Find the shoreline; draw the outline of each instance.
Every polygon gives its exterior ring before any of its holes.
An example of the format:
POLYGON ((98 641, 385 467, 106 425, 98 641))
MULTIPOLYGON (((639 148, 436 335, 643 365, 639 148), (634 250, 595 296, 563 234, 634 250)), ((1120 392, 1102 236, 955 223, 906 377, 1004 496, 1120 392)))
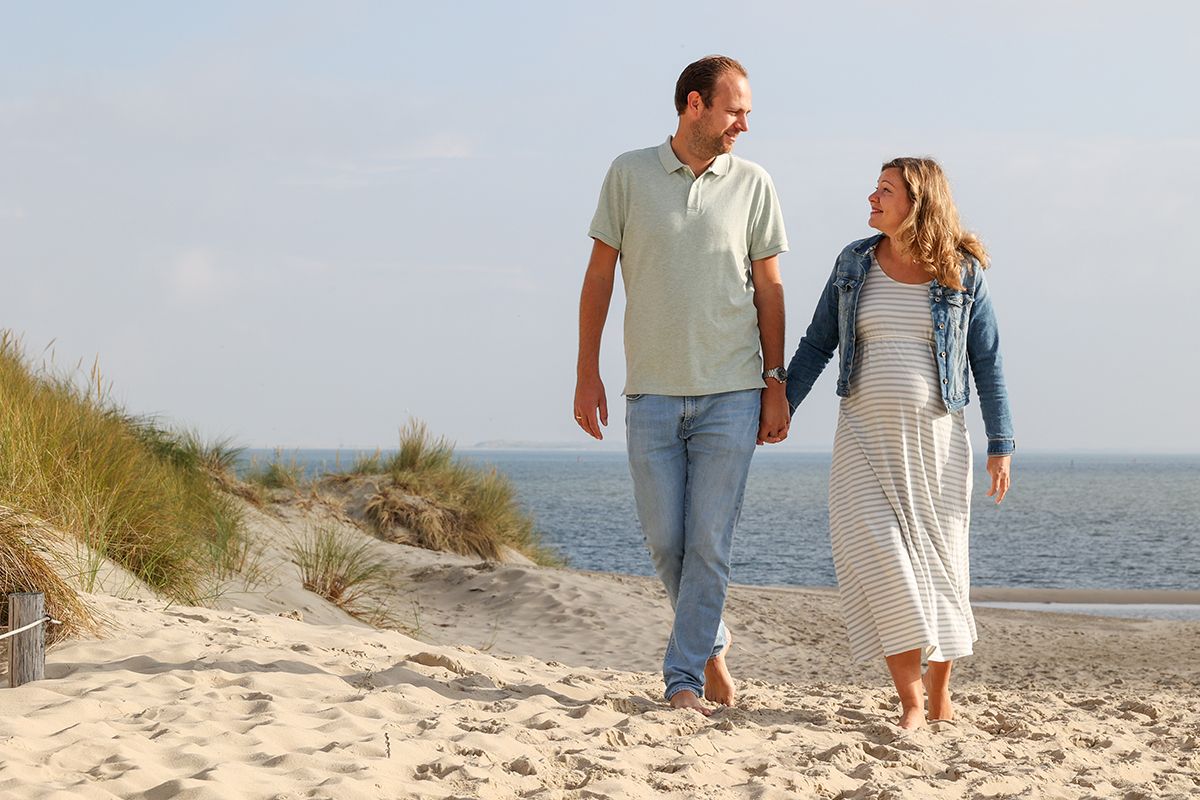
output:
MULTIPOLYGON (((1096 617, 1127 621, 1150 621, 1195 623, 1200 621, 1200 590, 1071 589, 1020 587, 984 587, 972 588, 970 601, 977 614, 981 612, 1005 614, 1011 612, 1070 617, 1096 617)), ((838 591, 836 587, 816 586, 771 586, 731 583, 729 587, 730 593, 785 603, 824 603, 835 609, 838 605, 838 591)), ((637 583, 657 587, 657 578, 602 571, 578 570, 567 567, 568 571, 624 583, 637 583)))
POLYGON ((1200 605, 1200 590, 1084 589, 1020 588, 997 587, 980 587, 971 589, 971 601, 1000 602, 1127 605, 1200 605))
MULTIPOLYGON (((1119 589, 1085 588, 988 587, 990 586, 972 587, 970 598, 972 602, 997 602, 1087 605, 1145 605, 1200 606, 1200 590, 1119 589)), ((838 592, 837 587, 827 586, 789 586, 730 583, 730 588, 784 594, 814 594, 836 597, 838 592)), ((599 575, 626 575, 621 573, 581 570, 576 570, 582 572, 593 572, 599 575)))

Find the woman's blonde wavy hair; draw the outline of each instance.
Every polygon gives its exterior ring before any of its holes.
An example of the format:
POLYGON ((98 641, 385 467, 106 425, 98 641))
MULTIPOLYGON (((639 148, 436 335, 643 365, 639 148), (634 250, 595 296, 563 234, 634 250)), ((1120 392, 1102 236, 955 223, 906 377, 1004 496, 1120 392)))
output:
POLYGON ((984 246, 976 235, 962 228, 947 178, 938 163, 931 158, 899 157, 884 163, 880 171, 894 168, 900 171, 913 209, 896 231, 893 240, 900 252, 913 258, 925 268, 942 286, 962 291, 961 264, 964 255, 971 255, 982 268, 988 268, 990 261, 984 246))

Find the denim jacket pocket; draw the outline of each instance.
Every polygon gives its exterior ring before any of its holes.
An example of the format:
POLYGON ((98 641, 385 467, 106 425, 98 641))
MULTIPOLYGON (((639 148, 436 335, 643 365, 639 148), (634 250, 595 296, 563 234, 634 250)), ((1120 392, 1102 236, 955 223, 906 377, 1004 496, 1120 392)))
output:
POLYGON ((963 333, 964 338, 962 345, 965 350, 965 332, 970 316, 970 312, 974 299, 969 293, 957 292, 946 292, 943 297, 947 307, 947 317, 952 329, 963 333))
POLYGON ((942 296, 948 305, 961 308, 969 308, 972 304, 974 300, 973 296, 969 293, 964 291, 945 291, 942 296))
POLYGON ((860 285, 860 281, 852 277, 840 276, 833 282, 837 292, 839 339, 847 331, 853 318, 853 314, 857 299, 857 290, 860 285))

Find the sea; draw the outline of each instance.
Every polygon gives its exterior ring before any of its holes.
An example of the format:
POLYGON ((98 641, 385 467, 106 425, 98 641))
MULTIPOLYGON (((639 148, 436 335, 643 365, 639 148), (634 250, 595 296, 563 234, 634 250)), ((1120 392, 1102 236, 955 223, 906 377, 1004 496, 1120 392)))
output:
MULTIPOLYGON (((1012 488, 1001 506, 985 495, 990 483, 982 458, 975 463, 970 546, 972 585, 1015 588, 1200 590, 1200 456, 1019 453, 1014 459, 1012 488)), ((511 481, 521 504, 533 517, 545 543, 556 549, 573 568, 641 575, 653 574, 636 517, 627 462, 623 451, 518 450, 458 450, 457 457, 504 473, 511 481)), ((827 493, 830 454, 761 450, 754 456, 734 548, 731 579, 738 584, 827 587, 836 585, 828 533, 827 493)), ((343 469, 358 454, 352 451, 296 450, 280 454, 313 475, 343 469)), ((273 451, 248 451, 243 457, 261 462, 273 459, 273 451)))

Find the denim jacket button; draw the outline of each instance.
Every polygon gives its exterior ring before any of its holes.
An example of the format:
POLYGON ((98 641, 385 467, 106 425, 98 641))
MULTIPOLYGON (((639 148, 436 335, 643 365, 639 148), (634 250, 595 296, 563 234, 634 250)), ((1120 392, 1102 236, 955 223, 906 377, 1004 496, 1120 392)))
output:
POLYGON ((944 329, 945 326, 944 323, 939 323, 939 329, 944 329))
POLYGON ((944 351, 942 351, 939 355, 941 356, 939 357, 945 358, 947 355, 948 354, 944 351))
POLYGON ((948 384, 948 379, 945 379, 945 377, 942 381, 943 384, 948 384))

